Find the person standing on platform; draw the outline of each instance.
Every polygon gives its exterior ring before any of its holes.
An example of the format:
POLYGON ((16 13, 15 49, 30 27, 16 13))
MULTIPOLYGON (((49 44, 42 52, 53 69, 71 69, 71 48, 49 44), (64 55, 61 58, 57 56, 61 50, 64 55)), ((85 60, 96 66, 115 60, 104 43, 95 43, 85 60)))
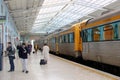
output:
POLYGON ((22 43, 22 47, 20 48, 20 52, 22 64, 22 68, 23 68, 22 72, 28 73, 27 66, 28 53, 26 48, 25 43, 22 43))
POLYGON ((29 42, 28 46, 28 50, 29 56, 32 50, 32 46, 29 42))
POLYGON ((10 70, 7 72, 11 72, 15 70, 14 62, 15 56, 15 49, 12 45, 11 42, 8 42, 8 46, 7 49, 8 55, 10 66, 10 70))
POLYGON ((43 47, 42 55, 43 54, 44 55, 44 59, 48 62, 49 58, 49 50, 50 50, 47 44, 45 43, 43 47))
POLYGON ((20 59, 21 57, 20 49, 22 48, 22 45, 20 44, 17 45, 18 55, 20 59))
POLYGON ((37 54, 38 49, 38 45, 36 43, 34 46, 35 53, 37 54))

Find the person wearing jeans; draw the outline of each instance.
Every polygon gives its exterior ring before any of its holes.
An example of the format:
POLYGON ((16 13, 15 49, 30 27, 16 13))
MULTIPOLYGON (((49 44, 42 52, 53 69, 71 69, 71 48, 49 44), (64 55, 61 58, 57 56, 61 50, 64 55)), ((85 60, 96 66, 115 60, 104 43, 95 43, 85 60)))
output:
POLYGON ((14 63, 15 55, 15 51, 13 47, 12 46, 11 42, 8 42, 8 48, 7 46, 8 55, 10 66, 10 70, 7 72, 11 72, 14 71, 15 68, 14 63))
POLYGON ((8 72, 10 72, 14 71, 15 67, 14 64, 14 60, 12 56, 9 56, 10 69, 8 72))

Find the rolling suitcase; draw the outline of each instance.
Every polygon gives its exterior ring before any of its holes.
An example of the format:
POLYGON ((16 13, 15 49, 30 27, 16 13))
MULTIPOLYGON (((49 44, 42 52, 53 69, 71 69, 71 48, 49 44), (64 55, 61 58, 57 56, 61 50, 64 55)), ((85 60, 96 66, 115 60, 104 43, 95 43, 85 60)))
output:
POLYGON ((41 59, 40 61, 40 65, 44 65, 48 63, 47 62, 45 59, 41 59))

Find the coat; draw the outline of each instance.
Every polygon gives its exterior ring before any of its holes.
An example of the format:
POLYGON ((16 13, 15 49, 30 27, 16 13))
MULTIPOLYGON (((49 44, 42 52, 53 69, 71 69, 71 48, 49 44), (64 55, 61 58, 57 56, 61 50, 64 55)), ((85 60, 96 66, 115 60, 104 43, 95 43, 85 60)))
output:
POLYGON ((20 58, 25 59, 27 59, 28 58, 28 54, 27 49, 26 47, 23 48, 22 46, 19 50, 20 56, 20 58))
POLYGON ((47 60, 49 59, 49 50, 50 50, 48 46, 44 45, 46 46, 43 46, 43 49, 42 54, 44 55, 44 59, 47 60))
POLYGON ((15 56, 15 48, 11 46, 9 46, 8 48, 7 46, 8 56, 15 56))

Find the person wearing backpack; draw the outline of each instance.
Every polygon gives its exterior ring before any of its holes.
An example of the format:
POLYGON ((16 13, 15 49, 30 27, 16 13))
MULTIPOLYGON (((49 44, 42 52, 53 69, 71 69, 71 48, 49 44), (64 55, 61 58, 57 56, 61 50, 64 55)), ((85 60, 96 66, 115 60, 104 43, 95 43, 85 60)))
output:
POLYGON ((15 70, 14 62, 15 56, 15 49, 12 45, 11 42, 8 42, 8 46, 7 49, 9 61, 10 66, 10 70, 7 72, 11 72, 15 70))

